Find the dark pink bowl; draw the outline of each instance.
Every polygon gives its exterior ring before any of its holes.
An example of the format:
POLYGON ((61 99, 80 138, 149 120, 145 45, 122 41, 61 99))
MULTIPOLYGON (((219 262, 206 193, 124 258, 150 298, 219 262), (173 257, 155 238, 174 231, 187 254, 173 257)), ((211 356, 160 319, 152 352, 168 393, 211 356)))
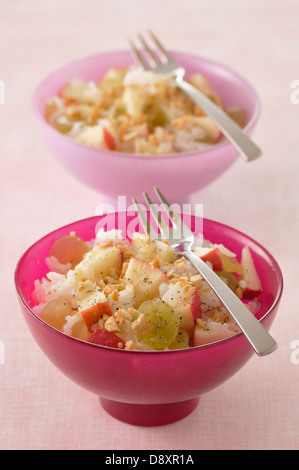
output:
MULTIPOLYGON (((31 296, 35 279, 45 276, 48 270, 44 261, 54 241, 59 237, 75 231, 77 235, 86 240, 94 238, 96 224, 107 220, 117 228, 125 228, 136 218, 136 214, 123 212, 102 217, 94 217, 79 221, 61 228, 45 236, 28 249, 18 262, 15 273, 15 284, 22 312, 32 335, 42 350, 54 365, 73 381, 100 397, 102 405, 112 416, 128 423, 145 426, 166 424, 177 420, 189 414, 197 405, 199 396, 220 385, 238 371, 254 354, 253 350, 242 333, 235 336, 212 344, 179 351, 155 352, 142 352, 118 350, 100 346, 72 338, 54 329, 42 321, 31 309, 34 304, 31 296)), ((264 292, 261 297, 263 305, 258 317, 265 327, 269 329, 276 315, 283 287, 282 274, 276 261, 262 246, 244 234, 230 227, 204 218, 203 223, 203 232, 205 237, 216 243, 222 243, 239 255, 244 245, 248 245, 252 251, 257 270, 262 281, 264 292)), ((190 222, 198 227, 194 218, 190 222)))
MULTIPOLYGON (((77 77, 98 82, 107 70, 112 67, 126 67, 132 64, 131 54, 127 51, 116 51, 92 56, 69 63, 50 74, 38 85, 33 97, 33 112, 44 140, 63 167, 84 184, 98 191, 113 203, 119 195, 126 195, 129 200, 140 197, 144 191, 151 191, 153 186, 163 187, 171 202, 186 202, 190 195, 208 185, 225 172, 239 157, 237 152, 227 140, 206 150, 159 157, 153 156, 139 156, 96 149, 78 143, 57 131, 44 120, 44 108, 47 100, 58 93, 72 78, 77 77)), ((189 54, 173 52, 174 57, 186 68, 186 77, 193 73, 203 73, 208 77, 213 87, 223 99, 226 106, 241 106, 247 111, 248 120, 245 130, 248 135, 252 133, 260 114, 260 101, 253 87, 239 74, 227 67, 214 61, 189 54)))

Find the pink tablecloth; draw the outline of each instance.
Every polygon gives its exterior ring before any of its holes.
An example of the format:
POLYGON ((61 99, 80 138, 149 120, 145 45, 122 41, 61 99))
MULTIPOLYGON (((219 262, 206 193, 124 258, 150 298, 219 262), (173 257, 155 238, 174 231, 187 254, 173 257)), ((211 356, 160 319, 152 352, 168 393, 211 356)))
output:
POLYGON ((1 127, 1 227, 0 430, 0 449, 191 449, 298 449, 299 354, 295 352, 299 342, 298 271, 299 104, 291 102, 291 82, 298 80, 299 4, 296 0, 250 1, 176 1, 143 0, 61 1, 41 2, 37 0, 2 2, 0 23, 1 53, 0 79, 5 84, 5 104, 0 105, 1 127), (100 195, 77 182, 60 167, 44 144, 33 121, 30 106, 30 97, 38 81, 51 70, 69 60, 101 51, 122 49, 127 36, 151 26, 174 49, 201 54, 227 64, 246 77, 256 88, 261 98, 263 107, 255 138, 264 150, 263 157, 249 166, 239 160, 229 172, 203 192, 195 195, 192 201, 204 203, 204 216, 232 225, 254 237, 276 257, 284 274, 285 288, 279 312, 271 331, 279 343, 279 350, 264 359, 254 356, 240 372, 222 386, 201 398, 199 405, 191 415, 178 423, 158 428, 138 428, 116 421, 104 412, 95 396, 77 386, 64 376, 47 360, 33 340, 20 314, 13 283, 14 267, 23 250, 40 237, 53 229, 71 221, 93 215, 96 207, 101 202, 100 195))

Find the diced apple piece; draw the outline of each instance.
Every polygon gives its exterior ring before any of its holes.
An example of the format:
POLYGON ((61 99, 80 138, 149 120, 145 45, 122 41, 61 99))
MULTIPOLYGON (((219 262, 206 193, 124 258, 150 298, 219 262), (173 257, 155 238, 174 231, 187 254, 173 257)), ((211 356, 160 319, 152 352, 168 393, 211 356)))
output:
POLYGON ((236 333, 228 327, 230 326, 226 323, 221 323, 213 321, 209 321, 207 322, 202 320, 196 324, 194 331, 193 342, 193 346, 200 346, 200 345, 212 343, 231 336, 236 333))
POLYGON ((200 288, 201 308, 203 313, 214 308, 220 308, 222 304, 219 298, 213 290, 204 279, 200 288))
POLYGON ((116 334, 105 329, 100 329, 100 328, 95 330, 95 331, 89 340, 89 342, 96 344, 113 348, 124 349, 125 347, 125 341, 124 341, 118 336, 116 334))
POLYGON ((60 90, 59 95, 63 98, 74 101, 74 102, 83 100, 84 93, 86 85, 86 83, 82 80, 78 78, 73 78, 70 83, 69 83, 60 90))
POLYGON ((147 123, 143 123, 141 124, 135 125, 127 130, 127 131, 122 137, 123 144, 127 144, 132 143, 137 140, 140 139, 147 138, 149 135, 149 128, 147 123))
POLYGON ((121 247, 117 246, 108 247, 104 248, 100 246, 95 246, 92 250, 88 252, 83 260, 76 266, 75 270, 75 274, 78 281, 84 279, 88 279, 93 282, 94 282, 107 276, 113 271, 110 270, 121 270, 122 266, 122 252, 121 247))
POLYGON ((194 119, 194 123, 205 131, 205 139, 203 140, 210 141, 211 141, 215 143, 219 141, 221 139, 222 135, 221 131, 218 128, 210 118, 205 116, 199 116, 195 118, 194 119))
POLYGON ((241 257, 242 275, 243 293, 243 299, 251 299, 257 296, 262 292, 262 288, 260 279, 257 273, 251 253, 249 247, 243 247, 241 257))
POLYGON ((63 108, 63 101, 60 97, 55 97, 48 100, 45 105, 45 113, 44 115, 46 120, 51 123, 52 121, 53 116, 56 116, 58 112, 62 110, 63 108))
POLYGON ((135 308, 138 308, 141 303, 159 296, 159 287, 162 282, 166 282, 169 280, 165 273, 159 269, 143 261, 139 260, 135 258, 131 258, 128 265, 126 272, 123 278, 128 281, 134 286, 135 290, 135 308))
POLYGON ((237 257, 231 257, 221 253, 221 257, 223 266, 223 271, 225 271, 231 273, 236 273, 240 275, 242 274, 242 267, 241 265, 236 258, 237 257))
POLYGON ((107 300, 105 294, 98 290, 96 290, 89 294, 82 300, 78 302, 78 309, 80 313, 82 319, 86 325, 90 332, 93 325, 98 322, 101 317, 106 314, 110 316, 112 313, 110 305, 107 300))
POLYGON ((221 253, 219 248, 217 247, 213 248, 205 247, 197 247, 195 253, 205 262, 210 262, 214 271, 222 271, 223 269, 223 265, 221 253))
POLYGON ((60 92, 60 96, 65 99, 75 102, 94 104, 98 102, 101 97, 101 93, 99 89, 93 81, 86 82, 78 78, 73 78, 70 83, 63 88, 60 92))
POLYGON ((192 85, 198 89, 207 96, 213 101, 220 107, 223 109, 224 108, 222 100, 219 95, 215 92, 206 76, 202 74, 194 74, 190 76, 188 80, 192 85))
POLYGON ((223 265, 220 251, 218 247, 217 247, 215 248, 214 248, 204 255, 200 257, 202 258, 201 259, 206 262, 208 261, 209 262, 212 264, 213 270, 218 271, 222 271, 223 269, 223 265))
POLYGON ((214 91, 211 86, 208 79, 205 75, 201 74, 193 74, 189 77, 188 81, 203 93, 207 95, 210 95, 214 93, 214 91))
POLYGON ((99 289, 95 289, 91 292, 87 292, 87 295, 83 298, 84 299, 78 300, 78 310, 81 311, 85 310, 99 303, 103 303, 107 301, 107 299, 104 293, 99 289))
POLYGON ((102 78, 100 82, 100 87, 105 89, 109 88, 110 91, 113 86, 113 89, 118 88, 122 89, 122 86, 123 80, 127 72, 126 68, 116 67, 108 70, 102 78))
POLYGON ((82 129, 81 133, 77 135, 76 139, 82 143, 98 148, 101 148, 109 150, 116 150, 116 141, 112 131, 111 130, 108 121, 103 119, 103 123, 92 126, 88 126, 82 129))
POLYGON ((136 86, 127 86, 123 94, 122 99, 123 104, 126 109, 127 114, 133 116, 138 116, 144 109, 146 102, 147 98, 142 87, 136 86))
POLYGON ((175 258, 175 252, 168 244, 158 240, 154 240, 145 235, 135 233, 133 237, 131 243, 133 252, 136 258, 143 260, 149 260, 153 261, 156 257, 161 262, 172 263, 175 258))
POLYGON ((81 311, 81 315, 82 319, 90 331, 93 325, 98 322, 98 321, 102 316, 106 314, 110 316, 112 313, 110 305, 108 301, 102 303, 98 303, 87 309, 81 311))
POLYGON ((210 310, 205 311, 202 317, 203 321, 208 319, 219 323, 225 323, 229 324, 229 327, 235 331, 238 332, 240 331, 239 328, 228 311, 225 306, 221 306, 219 307, 210 309, 210 310))
POLYGON ((181 280, 171 285, 162 298, 166 303, 170 305, 179 318, 179 328, 187 332, 190 337, 192 338, 196 320, 201 317, 201 302, 197 288, 181 280))
POLYGON ((104 126, 102 128, 102 135, 105 146, 108 150, 112 150, 112 151, 116 149, 116 146, 115 139, 112 133, 104 126))

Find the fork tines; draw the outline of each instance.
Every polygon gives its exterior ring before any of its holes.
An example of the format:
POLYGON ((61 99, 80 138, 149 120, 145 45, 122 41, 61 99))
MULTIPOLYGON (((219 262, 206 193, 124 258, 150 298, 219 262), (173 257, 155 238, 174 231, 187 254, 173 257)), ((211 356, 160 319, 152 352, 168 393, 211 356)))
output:
POLYGON ((135 45, 134 43, 130 38, 128 41, 130 45, 132 52, 137 63, 139 63, 145 70, 150 70, 157 65, 162 64, 170 60, 171 58, 166 49, 155 35, 150 31, 147 32, 155 46, 155 50, 150 47, 147 42, 141 34, 138 34, 138 38, 140 42, 144 49, 142 53, 135 45))
POLYGON ((151 199, 147 193, 143 193, 145 200, 148 205, 150 214, 153 217, 156 227, 154 227, 149 218, 146 210, 135 198, 133 201, 139 216, 143 229, 148 236, 153 239, 165 239, 171 242, 182 240, 185 236, 187 231, 189 236, 190 231, 178 213, 174 210, 173 205, 171 205, 159 189, 156 186, 154 189, 160 203, 159 205, 152 202, 151 199))

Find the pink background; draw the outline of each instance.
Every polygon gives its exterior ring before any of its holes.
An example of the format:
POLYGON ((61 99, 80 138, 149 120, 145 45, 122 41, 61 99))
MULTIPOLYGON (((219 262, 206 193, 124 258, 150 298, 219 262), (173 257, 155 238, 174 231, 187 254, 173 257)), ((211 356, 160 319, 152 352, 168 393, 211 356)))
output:
POLYGON ((251 1, 156 0, 96 1, 71 0, 44 2, 33 0, 7 2, 0 0, 1 11, 0 20, 1 56, 0 78, 5 84, 5 104, 0 106, 1 132, 0 150, 1 180, 1 288, 0 340, 5 349, 5 360, 0 365, 0 449, 169 449, 299 449, 299 365, 293 359, 299 359, 292 345, 299 341, 298 280, 298 209, 299 165, 298 151, 299 105, 291 104, 291 81, 298 80, 299 0, 251 1), (30 99, 36 85, 49 72, 68 61, 95 53, 126 48, 126 38, 151 27, 164 43, 173 49, 202 55, 224 63, 246 77, 258 91, 262 102, 262 113, 254 138, 264 151, 263 157, 249 165, 239 159, 228 173, 201 193, 194 195, 192 202, 204 203, 204 216, 233 226, 253 237, 275 256, 283 271, 285 286, 279 312, 271 331, 280 346, 276 352, 264 358, 254 356, 240 372, 219 388, 202 397, 196 410, 188 417, 178 423, 158 428, 137 428, 114 420, 100 408, 97 397, 82 389, 61 374, 45 357, 34 342, 20 313, 13 284, 13 273, 18 258, 29 245, 51 230, 78 219, 94 215, 96 207, 101 203, 101 196, 77 182, 61 168, 41 139, 31 113, 30 99))

